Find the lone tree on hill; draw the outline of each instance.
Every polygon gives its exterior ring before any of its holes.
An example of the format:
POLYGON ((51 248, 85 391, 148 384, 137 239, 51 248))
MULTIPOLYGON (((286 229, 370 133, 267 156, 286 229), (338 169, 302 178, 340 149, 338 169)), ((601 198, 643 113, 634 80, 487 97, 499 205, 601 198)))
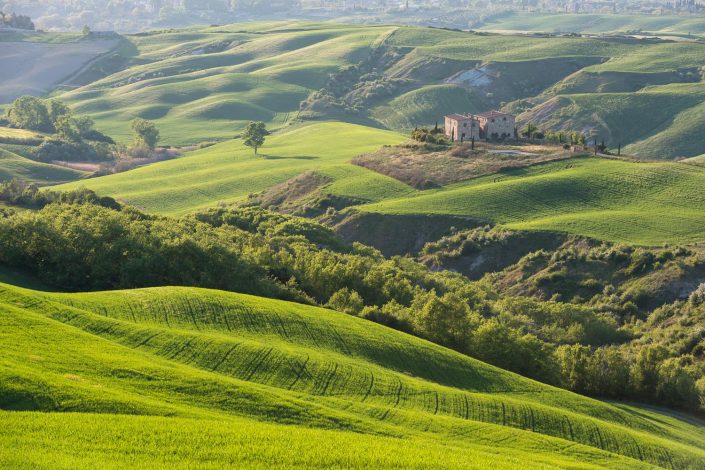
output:
POLYGON ((131 127, 133 132, 134 142, 134 146, 138 148, 141 147, 145 147, 151 150, 154 150, 159 139, 159 131, 154 123, 140 118, 132 120, 131 127))
POLYGON ((242 137, 244 145, 253 148, 256 156, 259 147, 263 147, 266 137, 269 133, 266 129, 265 122, 258 121, 260 122, 250 122, 244 130, 242 137))

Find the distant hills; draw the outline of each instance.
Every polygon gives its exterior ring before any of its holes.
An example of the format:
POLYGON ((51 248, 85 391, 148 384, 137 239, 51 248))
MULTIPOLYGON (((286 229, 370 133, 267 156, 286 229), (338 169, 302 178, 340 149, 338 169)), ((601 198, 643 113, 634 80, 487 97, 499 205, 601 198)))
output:
POLYGON ((207 28, 146 33, 128 36, 133 48, 121 48, 122 58, 110 56, 110 64, 117 69, 103 78, 61 96, 79 112, 94 117, 103 131, 125 141, 128 137, 127 121, 137 116, 158 121, 166 144, 179 145, 231 138, 250 120, 263 120, 276 129, 299 119, 333 119, 405 131, 417 126, 432 125, 446 113, 501 108, 518 114, 521 126, 531 123, 541 128, 583 131, 605 141, 610 149, 621 145, 626 152, 652 158, 694 157, 703 153, 696 135, 704 122, 699 69, 705 60, 705 46, 696 42, 677 42, 652 39, 513 36, 477 34, 428 28, 273 22, 240 24, 207 28))

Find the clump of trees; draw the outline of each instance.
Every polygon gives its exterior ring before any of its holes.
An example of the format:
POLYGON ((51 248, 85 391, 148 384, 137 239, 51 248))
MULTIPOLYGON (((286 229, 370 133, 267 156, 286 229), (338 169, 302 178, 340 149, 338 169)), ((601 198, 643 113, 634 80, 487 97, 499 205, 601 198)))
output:
POLYGON ((100 197, 93 191, 83 188, 71 191, 60 192, 48 190, 42 190, 35 184, 30 184, 21 180, 15 179, 0 184, 0 200, 10 205, 34 209, 40 209, 52 203, 81 204, 89 204, 96 205, 116 210, 120 210, 122 206, 112 198, 106 196, 100 197))
POLYGON ((447 146, 451 145, 451 141, 444 135, 442 130, 436 125, 434 129, 420 128, 416 128, 411 132, 411 137, 414 141, 426 143, 436 145, 440 145, 447 146))
POLYGON ((588 141, 588 136, 579 131, 545 131, 540 129, 531 123, 528 123, 526 128, 524 128, 521 132, 522 137, 539 140, 545 140, 552 143, 574 145, 586 145, 588 141))
POLYGON ((6 119, 12 127, 50 133, 54 132, 57 119, 63 115, 69 112, 67 107, 58 101, 53 100, 47 101, 31 96, 23 96, 16 99, 7 110, 6 115, 6 119))
POLYGON ((154 122, 139 118, 135 118, 131 123, 131 128, 133 135, 133 145, 131 151, 133 156, 142 157, 147 157, 154 151, 160 138, 159 130, 154 122))
POLYGON ((30 96, 22 96, 14 101, 6 112, 6 120, 11 127, 26 129, 51 134, 33 153, 37 160, 47 162, 58 160, 69 161, 104 161, 113 159, 113 140, 95 129, 93 120, 88 117, 75 117, 69 107, 60 101, 56 100, 44 100, 30 96))

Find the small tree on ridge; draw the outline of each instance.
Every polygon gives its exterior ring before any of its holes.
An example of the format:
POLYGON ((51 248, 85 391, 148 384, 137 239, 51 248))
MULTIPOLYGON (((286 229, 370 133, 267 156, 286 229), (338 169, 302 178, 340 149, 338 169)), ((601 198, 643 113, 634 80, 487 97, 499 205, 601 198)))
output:
POLYGON ((255 154, 257 154, 258 148, 262 147, 264 144, 266 136, 269 134, 267 130, 264 122, 258 121, 260 122, 250 122, 246 127, 243 133, 242 137, 244 145, 245 145, 254 149, 255 154))

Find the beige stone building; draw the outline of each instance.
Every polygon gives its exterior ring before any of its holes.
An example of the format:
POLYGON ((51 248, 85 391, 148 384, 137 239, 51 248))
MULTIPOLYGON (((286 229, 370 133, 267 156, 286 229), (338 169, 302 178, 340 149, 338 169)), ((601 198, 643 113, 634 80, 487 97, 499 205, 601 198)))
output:
POLYGON ((477 116, 480 123, 482 137, 493 140, 512 138, 517 138, 516 129, 515 116, 497 111, 490 111, 488 112, 482 113, 477 116))
POLYGON ((445 117, 445 135, 453 141, 469 141, 473 139, 480 140, 480 124, 478 118, 473 115, 452 114, 445 117))
POLYGON ((467 141, 473 138, 477 140, 482 139, 497 140, 517 137, 516 128, 515 116, 510 114, 497 111, 489 111, 478 115, 466 114, 453 114, 445 116, 445 135, 454 141, 467 141))

